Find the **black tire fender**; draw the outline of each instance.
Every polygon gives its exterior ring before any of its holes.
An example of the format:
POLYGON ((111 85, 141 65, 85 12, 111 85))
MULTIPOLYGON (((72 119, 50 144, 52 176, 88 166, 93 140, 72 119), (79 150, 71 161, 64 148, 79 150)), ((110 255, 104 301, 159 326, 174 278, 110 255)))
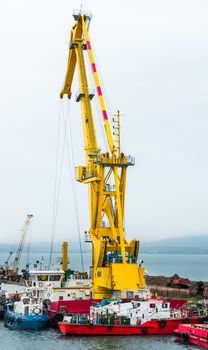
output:
POLYGON ((64 317, 63 313, 59 312, 60 313, 56 313, 50 320, 50 323, 51 327, 55 329, 58 328, 58 322, 62 322, 64 317))
POLYGON ((158 323, 160 328, 165 328, 166 326, 166 320, 160 320, 158 323))
POLYGON ((148 330, 148 327, 142 327, 141 330, 142 334, 147 334, 148 330))
POLYGON ((48 309, 51 303, 51 300, 49 299, 44 299, 43 302, 44 307, 47 309, 48 309))
POLYGON ((185 318, 183 321, 183 323, 188 324, 190 324, 190 319, 189 318, 185 318))
POLYGON ((188 333, 183 333, 182 336, 183 342, 187 342, 189 338, 189 337, 188 333))
POLYGON ((4 319, 4 326, 6 327, 8 324, 8 319, 7 315, 4 319))
POLYGON ((23 318, 19 317, 16 319, 16 323, 19 325, 21 323, 22 319, 23 318))
POLYGON ((58 322, 56 323, 61 322, 62 322, 64 317, 64 314, 62 313, 56 313, 54 316, 55 322, 58 322))

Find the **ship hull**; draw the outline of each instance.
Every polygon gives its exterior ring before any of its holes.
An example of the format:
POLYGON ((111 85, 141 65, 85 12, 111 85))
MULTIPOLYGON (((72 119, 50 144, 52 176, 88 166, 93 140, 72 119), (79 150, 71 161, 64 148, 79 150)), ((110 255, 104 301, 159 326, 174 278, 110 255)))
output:
POLYGON ((173 334, 176 329, 178 328, 181 323, 187 322, 191 324, 203 322, 203 318, 190 318, 188 319, 180 319, 158 320, 153 320, 145 322, 143 325, 138 325, 134 326, 130 325, 115 325, 87 324, 72 324, 65 322, 59 322, 58 324, 61 332, 66 335, 123 335, 164 335, 173 334))
POLYGON ((49 324, 49 319, 47 314, 35 315, 21 315, 10 311, 6 311, 4 319, 4 326, 13 330, 39 330, 48 328, 49 324))
MULTIPOLYGON (((63 317, 65 313, 89 314, 90 312, 90 307, 94 305, 96 303, 98 303, 102 300, 98 299, 90 299, 86 300, 82 299, 84 300, 60 300, 51 302, 48 312, 51 327, 56 328, 58 328, 58 322, 63 320, 63 317)), ((180 299, 178 300, 170 300, 170 308, 173 309, 178 309, 185 305, 187 302, 187 300, 180 299)))
POLYGON ((203 326, 203 324, 200 328, 200 325, 194 326, 196 325, 190 326, 192 325, 179 325, 178 329, 176 329, 175 333, 177 337, 177 340, 183 343, 193 344, 199 346, 204 347, 208 347, 208 327, 207 325, 203 326))

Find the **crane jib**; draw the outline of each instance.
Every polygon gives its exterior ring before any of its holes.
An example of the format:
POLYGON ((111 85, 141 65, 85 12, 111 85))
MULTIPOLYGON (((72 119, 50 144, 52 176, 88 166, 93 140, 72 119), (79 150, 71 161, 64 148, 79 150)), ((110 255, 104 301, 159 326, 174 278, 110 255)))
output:
MULTIPOLYGON (((97 71, 96 64, 93 62, 91 62, 92 73, 94 74, 95 72, 97 75, 97 71)), ((104 110, 106 109, 102 110, 102 114, 104 122, 106 120, 108 120, 108 116, 106 110, 104 110)), ((102 90, 100 86, 96 86, 97 92, 99 97, 103 97, 102 90)), ((92 50, 91 47, 90 41, 88 41, 86 42, 87 50, 92 50)))
POLYGON ((96 66, 91 44, 84 16, 82 16, 82 23, 83 33, 86 41, 86 45, 89 59, 91 66, 92 71, 95 84, 98 95, 99 102, 103 119, 104 122, 106 135, 109 147, 111 152, 115 154, 115 146, 113 137, 110 125, 104 98, 102 91, 100 82, 96 66))

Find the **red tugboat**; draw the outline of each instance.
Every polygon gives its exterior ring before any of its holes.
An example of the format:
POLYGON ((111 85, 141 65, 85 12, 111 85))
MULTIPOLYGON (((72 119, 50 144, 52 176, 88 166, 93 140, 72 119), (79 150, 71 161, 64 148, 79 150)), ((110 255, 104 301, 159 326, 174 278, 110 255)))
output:
POLYGON ((90 314, 86 315, 70 314, 65 315, 63 322, 58 323, 60 329, 63 334, 76 335, 151 335, 159 334, 157 335, 173 334, 180 324, 185 323, 194 324, 199 322, 203 323, 205 316, 189 317, 189 310, 185 313, 178 310, 171 310, 169 302, 159 300, 139 301, 135 301, 123 302, 119 300, 114 300, 106 301, 106 300, 90 308, 90 314))
MULTIPOLYGON (((90 307, 94 305, 95 303, 99 303, 101 300, 88 299, 78 300, 67 300, 63 299, 63 300, 52 301, 49 306, 48 309, 49 317, 51 326, 54 328, 58 328, 58 323, 59 321, 63 321, 64 315, 68 313, 77 314, 89 314, 90 312, 90 307)), ((180 300, 175 299, 167 301, 170 303, 170 307, 171 311, 186 308, 187 302, 187 300, 180 300)), ((122 299, 123 302, 128 301, 130 301, 127 299, 122 299)), ((140 301, 137 299, 135 299, 135 301, 140 301)))
POLYGON ((194 344, 199 346, 208 347, 208 325, 206 324, 202 324, 188 325, 182 324, 176 329, 175 333, 177 337, 177 341, 178 340, 184 343, 194 344))

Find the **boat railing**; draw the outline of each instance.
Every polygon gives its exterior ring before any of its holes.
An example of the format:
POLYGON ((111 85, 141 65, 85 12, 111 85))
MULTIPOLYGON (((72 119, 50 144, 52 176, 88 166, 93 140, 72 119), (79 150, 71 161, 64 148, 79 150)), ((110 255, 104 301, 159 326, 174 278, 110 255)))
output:
POLYGON ((97 315, 95 316, 82 314, 78 314, 70 316, 71 315, 66 314, 65 316, 66 316, 64 321, 66 322, 70 322, 72 324, 88 324, 88 325, 92 324, 111 325, 129 325, 130 323, 130 317, 126 316, 118 316, 113 314, 107 315, 97 315))
POLYGON ((171 309, 170 312, 170 317, 173 318, 181 318, 182 316, 181 311, 177 309, 171 309))

